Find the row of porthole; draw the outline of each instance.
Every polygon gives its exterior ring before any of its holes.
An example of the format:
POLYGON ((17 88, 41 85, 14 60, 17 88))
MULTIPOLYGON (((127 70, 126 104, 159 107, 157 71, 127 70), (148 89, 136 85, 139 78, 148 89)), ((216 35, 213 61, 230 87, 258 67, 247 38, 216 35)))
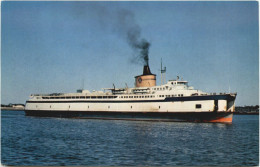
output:
POLYGON ((148 96, 150 95, 146 96, 119 96, 119 98, 155 98, 155 96, 153 95, 148 96))
MULTIPOLYGON (((38 107, 36 104, 36 109, 38 107)), ((110 106, 107 107, 110 108, 110 106)), ((51 109, 51 104, 50 107, 51 109)), ((70 104, 69 107, 70 109, 70 104)), ((89 105, 88 108, 89 110, 89 105)), ((132 105, 131 108, 132 110, 132 105)), ((160 105, 159 108, 160 110, 160 105)), ((197 106, 196 107, 197 109, 197 106)))
MULTIPOLYGON (((113 98, 117 98, 117 96, 62 96, 48 97, 44 97, 43 95, 42 99, 98 99, 96 98, 100 99, 104 98, 102 99, 113 98)), ((38 99, 39 99, 39 97, 35 97, 38 99)))

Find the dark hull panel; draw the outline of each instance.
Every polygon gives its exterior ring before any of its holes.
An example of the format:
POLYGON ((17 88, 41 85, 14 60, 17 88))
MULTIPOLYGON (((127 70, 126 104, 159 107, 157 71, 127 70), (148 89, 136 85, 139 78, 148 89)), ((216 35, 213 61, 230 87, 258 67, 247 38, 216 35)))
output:
POLYGON ((69 118, 93 119, 108 119, 133 120, 137 121, 139 120, 146 121, 144 120, 151 121, 161 121, 184 122, 211 122, 228 123, 232 123, 232 119, 233 113, 231 112, 173 112, 119 112, 100 112, 94 111, 96 112, 86 111, 64 111, 30 110, 25 110, 26 116, 52 117, 69 118))

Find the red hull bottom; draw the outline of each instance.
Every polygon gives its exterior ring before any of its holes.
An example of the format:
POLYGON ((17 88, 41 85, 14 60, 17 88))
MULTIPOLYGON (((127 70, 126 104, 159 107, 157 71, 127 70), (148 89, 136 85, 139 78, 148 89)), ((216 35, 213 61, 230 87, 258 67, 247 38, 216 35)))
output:
POLYGON ((221 117, 223 118, 219 118, 214 120, 210 120, 209 122, 212 122, 215 123, 213 122, 218 123, 232 123, 232 117, 230 118, 221 117))

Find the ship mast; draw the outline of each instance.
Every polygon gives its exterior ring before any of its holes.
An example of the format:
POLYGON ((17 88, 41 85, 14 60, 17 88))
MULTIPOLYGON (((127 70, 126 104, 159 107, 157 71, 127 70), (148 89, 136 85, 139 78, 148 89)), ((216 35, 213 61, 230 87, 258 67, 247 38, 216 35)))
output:
POLYGON ((166 71, 166 67, 165 66, 163 70, 162 63, 162 57, 161 59, 161 71, 160 69, 161 73, 161 85, 165 83, 166 83, 165 75, 166 71))

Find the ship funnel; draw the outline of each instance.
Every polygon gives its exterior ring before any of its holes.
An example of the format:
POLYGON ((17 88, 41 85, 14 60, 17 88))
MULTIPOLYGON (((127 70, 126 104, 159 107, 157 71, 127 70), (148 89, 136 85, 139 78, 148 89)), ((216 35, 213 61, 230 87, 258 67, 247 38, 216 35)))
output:
POLYGON ((143 69, 143 75, 152 75, 152 74, 148 65, 145 65, 143 69))
POLYGON ((143 75, 136 76, 135 79, 135 86, 138 87, 151 87, 156 86, 156 75, 151 73, 148 63, 146 64, 148 65, 144 65, 143 70, 143 75))

